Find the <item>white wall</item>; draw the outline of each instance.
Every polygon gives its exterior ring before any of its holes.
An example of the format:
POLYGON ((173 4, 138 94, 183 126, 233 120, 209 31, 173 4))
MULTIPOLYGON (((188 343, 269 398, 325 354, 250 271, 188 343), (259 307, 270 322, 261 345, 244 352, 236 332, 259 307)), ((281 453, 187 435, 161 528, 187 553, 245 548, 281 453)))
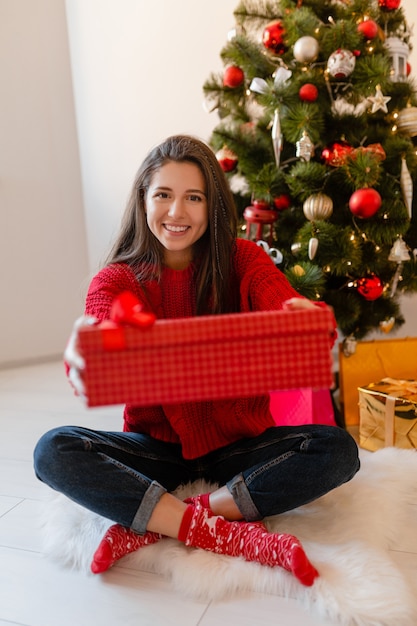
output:
POLYGON ((186 132, 208 139, 218 119, 215 114, 210 115, 203 110, 203 84, 211 72, 223 70, 219 52, 227 40, 227 33, 235 24, 233 13, 238 0, 215 0, 210 3, 192 0, 66 0, 81 158, 90 261, 92 270, 99 265, 117 228, 134 175, 144 156, 152 146, 171 134, 186 132))
POLYGON ((70 326, 82 303, 83 282, 88 274, 88 266, 78 151, 68 47, 64 0, 0 0, 0 74, 1 78, 0 127, 1 146, 0 155, 0 275, 1 295, 0 318, 0 366, 45 358, 61 354, 70 326))

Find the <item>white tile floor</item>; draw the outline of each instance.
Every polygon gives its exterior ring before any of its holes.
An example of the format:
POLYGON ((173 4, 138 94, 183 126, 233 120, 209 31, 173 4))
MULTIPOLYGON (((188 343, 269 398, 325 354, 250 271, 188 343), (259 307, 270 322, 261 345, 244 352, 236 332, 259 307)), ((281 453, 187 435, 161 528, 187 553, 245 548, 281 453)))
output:
MULTIPOLYGON (((153 574, 131 570, 117 565, 104 576, 91 576, 65 569, 42 556, 42 532, 39 526, 39 513, 42 503, 49 494, 49 489, 37 481, 32 471, 32 451, 37 440, 44 431, 58 424, 77 423, 99 428, 121 428, 120 409, 85 409, 78 399, 74 397, 66 380, 61 362, 34 366, 0 371, 0 553, 1 557, 0 590, 0 626, 7 624, 30 626, 185 626, 217 626, 222 623, 232 626, 335 626, 319 621, 308 614, 293 601, 262 594, 252 594, 227 602, 206 604, 183 599, 172 592, 168 583, 153 574)), ((412 575, 417 576, 417 544, 411 547, 401 546, 401 558, 406 558, 412 575)))

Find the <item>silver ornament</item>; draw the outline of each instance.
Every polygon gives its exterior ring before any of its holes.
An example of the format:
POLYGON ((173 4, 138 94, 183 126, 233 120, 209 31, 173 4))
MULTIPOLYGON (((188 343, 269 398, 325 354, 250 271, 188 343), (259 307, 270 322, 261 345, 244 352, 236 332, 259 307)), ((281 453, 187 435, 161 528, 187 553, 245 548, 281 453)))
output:
POLYGON ((271 135, 273 146, 275 159, 277 168, 279 167, 283 142, 283 136, 281 130, 279 110, 275 109, 272 128, 271 135))
POLYGON ((303 159, 307 162, 309 162, 311 158, 314 154, 314 145, 306 131, 303 131, 302 136, 299 141, 296 142, 296 156, 303 159))
POLYGON ((407 209, 410 220, 412 216, 413 185, 412 179, 408 169, 405 157, 402 157, 401 168, 400 183, 405 205, 407 209))
POLYGON ((331 198, 325 194, 321 193, 310 195, 305 201, 303 205, 303 211, 305 216, 309 221, 324 220, 330 217, 333 211, 333 202, 331 198))
POLYGON ((296 41, 293 48, 293 52, 294 58, 298 61, 302 63, 310 63, 316 60, 318 56, 319 50, 319 45, 318 40, 311 36, 303 36, 296 41))
POLYGON ((400 263, 410 260, 410 254, 407 246, 402 237, 398 237, 394 243, 389 253, 388 260, 393 262, 400 263))
POLYGON ((308 248, 308 255, 310 260, 314 259, 317 252, 319 242, 317 238, 316 237, 312 237, 309 241, 308 248))
POLYGON ((399 111, 397 119, 397 127, 399 131, 411 137, 417 136, 417 107, 407 107, 399 111))

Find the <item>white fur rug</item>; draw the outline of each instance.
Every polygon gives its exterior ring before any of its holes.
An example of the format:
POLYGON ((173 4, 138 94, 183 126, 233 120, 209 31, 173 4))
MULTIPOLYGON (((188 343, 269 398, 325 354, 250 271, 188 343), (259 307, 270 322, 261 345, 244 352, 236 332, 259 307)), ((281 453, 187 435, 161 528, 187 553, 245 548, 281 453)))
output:
MULTIPOLYGON (((417 622, 417 582, 414 569, 408 572, 392 559, 389 550, 400 539, 404 544, 415 535, 417 526, 417 455, 416 451, 387 448, 372 454, 366 454, 362 460, 362 468, 353 480, 313 503, 283 515, 267 519, 269 529, 295 534, 302 540, 307 553, 321 574, 310 589, 303 586, 281 568, 269 568, 235 558, 220 556, 186 547, 174 540, 166 539, 122 559, 120 564, 126 567, 155 572, 168 578, 177 591, 186 596, 201 600, 222 600, 250 590, 294 598, 311 613, 342 626, 415 626, 417 622)), ((45 553, 66 565, 88 571, 92 555, 110 522, 83 509, 60 495, 54 496, 45 508, 45 553)), ((201 492, 206 486, 193 484, 178 491, 180 497, 201 492)))

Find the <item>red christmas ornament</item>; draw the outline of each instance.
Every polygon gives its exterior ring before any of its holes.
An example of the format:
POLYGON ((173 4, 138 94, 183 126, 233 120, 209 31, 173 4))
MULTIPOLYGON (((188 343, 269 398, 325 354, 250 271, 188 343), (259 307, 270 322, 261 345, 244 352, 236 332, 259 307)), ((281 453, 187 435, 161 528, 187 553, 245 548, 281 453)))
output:
POLYGON ((223 79, 223 85, 230 88, 234 88, 239 87, 243 83, 244 79, 244 74, 243 70, 239 67, 235 65, 231 65, 226 68, 224 72, 223 79))
POLYGON ((278 55, 282 54, 286 51, 286 47, 284 43, 285 30, 281 21, 279 19, 268 24, 263 31, 262 40, 263 45, 269 50, 278 55))
POLYGON ((371 301, 378 299, 382 294, 384 289, 383 284, 379 277, 374 274, 370 274, 369 276, 361 278, 357 282, 357 290, 366 300, 371 301))
POLYGON ((372 39, 376 37, 378 33, 378 24, 373 20, 369 19, 363 21, 358 25, 357 30, 367 39, 372 39))
POLYGON ((237 166, 238 162, 238 158, 236 154, 226 146, 225 146, 216 153, 216 157, 222 169, 225 173, 232 172, 237 166))
POLYGON ((322 150, 322 158, 326 164, 334 167, 338 167, 342 165, 346 162, 346 158, 352 153, 353 149, 347 142, 336 142, 322 150))
POLYGON ((299 90, 299 96, 302 101, 309 102, 313 102, 317 100, 318 96, 318 90, 316 86, 314 84, 310 83, 305 83, 299 90))
POLYGON ((282 211, 290 207, 291 205, 291 199, 289 195, 287 194, 281 194, 273 199, 273 203, 275 207, 278 211, 282 211))
POLYGON ((267 201, 260 199, 254 199, 252 202, 252 206, 256 208, 257 210, 262 211, 268 210, 271 208, 269 203, 267 201))
POLYGON ((386 10, 389 11, 393 11, 398 9, 401 3, 401 0, 378 0, 378 3, 381 8, 386 10))
POLYGON ((369 188, 364 188, 358 190, 353 193, 349 201, 349 208, 354 215, 360 218, 370 218, 378 211, 381 205, 382 201, 380 194, 375 189, 369 188))

